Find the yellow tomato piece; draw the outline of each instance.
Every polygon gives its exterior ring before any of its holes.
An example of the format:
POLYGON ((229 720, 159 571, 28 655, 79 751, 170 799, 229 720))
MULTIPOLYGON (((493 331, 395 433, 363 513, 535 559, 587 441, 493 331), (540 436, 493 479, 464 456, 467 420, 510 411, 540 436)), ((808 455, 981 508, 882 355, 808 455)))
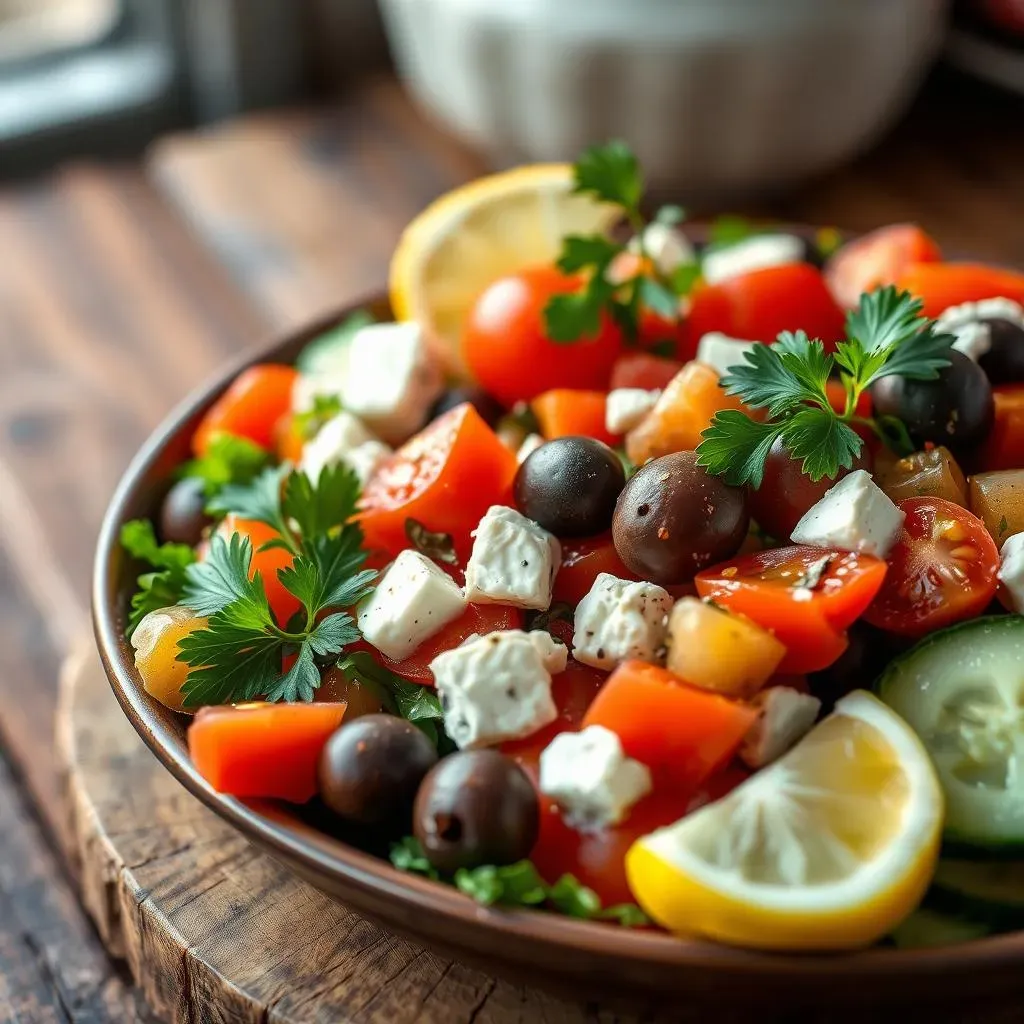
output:
POLYGON ((181 690, 190 669, 184 662, 177 660, 178 643, 184 637, 197 630, 205 628, 208 619, 196 615, 189 609, 178 605, 150 612, 140 622, 130 638, 135 652, 135 664, 147 692, 171 710, 192 713, 184 707, 181 690))

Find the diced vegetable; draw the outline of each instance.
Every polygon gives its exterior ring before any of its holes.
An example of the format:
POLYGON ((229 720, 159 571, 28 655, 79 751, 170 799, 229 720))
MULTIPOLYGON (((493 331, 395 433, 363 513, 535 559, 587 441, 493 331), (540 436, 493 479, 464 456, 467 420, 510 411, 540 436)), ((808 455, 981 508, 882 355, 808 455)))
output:
POLYGON ((923 316, 934 318, 950 307, 987 298, 1005 297, 1024 304, 1024 274, 987 265, 974 263, 958 263, 918 262, 905 268, 897 283, 900 288, 908 291, 923 301, 923 316))
POLYGON ((714 414, 727 408, 742 411, 746 409, 740 401, 727 395, 719 384, 719 374, 712 367, 692 361, 684 367, 666 387, 654 408, 636 429, 626 436, 626 450, 631 461, 638 466, 651 459, 679 451, 693 451, 701 441, 701 434, 710 424, 714 414))
POLYGON ((205 414, 194 434, 192 444, 194 453, 200 457, 206 454, 213 436, 220 431, 246 438, 267 449, 273 449, 279 423, 291 411, 292 391, 298 373, 293 367, 275 364, 260 364, 243 371, 205 414))
POLYGON ((317 792, 317 763, 324 745, 343 720, 347 705, 340 703, 293 703, 271 704, 258 702, 226 707, 208 707, 199 711, 188 731, 189 753, 199 773, 216 791, 238 797, 276 798, 299 804, 310 800, 317 792))
POLYGON ((980 468, 987 470, 1014 469, 1024 466, 1024 388, 1016 385, 993 389, 994 411, 993 425, 980 453, 980 468))
POLYGON ((206 626, 207 620, 194 614, 190 609, 180 606, 174 606, 150 612, 142 619, 130 637, 135 653, 135 664, 147 692, 171 710, 185 711, 181 689, 189 670, 185 663, 177 660, 178 643, 185 636, 206 626))
POLYGON ((651 769, 657 790, 659 783, 689 790, 695 789, 731 758, 756 718, 756 711, 743 704, 688 685, 672 673, 646 662, 626 661, 614 671, 591 705, 582 726, 603 725, 618 735, 627 755, 645 764, 651 769))
POLYGON ((906 498, 927 496, 940 498, 967 508, 967 483, 959 464, 947 448, 941 447, 916 452, 887 466, 876 474, 877 482, 893 502, 898 502, 906 498))
POLYGON ((589 436, 613 445, 618 439, 605 429, 606 392, 563 389, 554 389, 537 396, 531 403, 531 407, 538 421, 542 435, 548 440, 568 436, 589 436))
POLYGON ((711 604, 692 597, 685 597, 676 602, 670 615, 667 664, 669 670, 692 685, 731 697, 748 698, 754 695, 774 673, 786 652, 785 646, 770 633, 744 617, 732 614, 711 604))
POLYGON ((1024 468, 982 473, 970 477, 970 510, 984 522, 985 527, 998 546, 1009 537, 1024 530, 1024 468))
POLYGON ((634 580, 638 578, 624 564, 616 551, 610 534, 603 534, 597 537, 562 541, 562 554, 561 565, 555 579, 553 597, 555 601, 576 605, 591 589, 598 574, 607 573, 622 579, 634 580))

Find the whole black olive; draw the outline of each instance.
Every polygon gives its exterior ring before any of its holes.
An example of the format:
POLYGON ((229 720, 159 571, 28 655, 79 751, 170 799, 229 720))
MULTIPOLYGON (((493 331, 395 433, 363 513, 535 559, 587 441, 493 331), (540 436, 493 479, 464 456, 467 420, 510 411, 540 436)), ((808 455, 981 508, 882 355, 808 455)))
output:
POLYGON ((611 523, 617 499, 625 483, 625 474, 621 461, 609 446, 595 439, 582 436, 567 436, 548 441, 532 452, 519 468, 514 483, 514 499, 520 511, 558 537, 591 536, 605 531, 611 523))
POLYGON ((319 761, 319 790, 323 802, 340 816, 351 821, 369 825, 391 823, 407 828, 417 790, 425 775, 437 762, 437 749, 423 732, 402 718, 385 714, 367 714, 341 726, 326 743, 319 761))
POLYGON ((173 485, 163 501, 159 516, 160 537, 166 542, 184 543, 194 547, 201 540, 203 531, 213 521, 205 512, 206 498, 203 481, 197 477, 186 477, 173 485))
POLYGON ((989 328, 990 349, 978 361, 979 365, 985 372, 993 385, 1016 383, 1024 381, 1024 327, 1012 321, 999 318, 984 318, 979 321, 989 328))
POLYGON ((413 816, 413 828, 427 858, 434 867, 446 873, 484 865, 506 865, 529 856, 539 834, 539 802, 530 779, 518 764, 495 750, 479 750, 455 753, 439 762, 424 778, 416 798, 413 816))
POLYGON ((506 413, 500 402, 481 388, 476 386, 458 386, 446 389, 436 401, 430 412, 430 420, 434 419, 468 401, 486 423, 493 428, 499 421, 506 413))
POLYGON ((747 534, 749 519, 745 492, 711 475, 697 463, 694 451, 683 451, 658 458, 644 465, 627 484, 617 503, 612 528, 616 551, 627 567, 642 578, 663 585, 679 584, 691 580, 697 572, 736 553, 747 534))
POLYGON ((984 371, 968 357, 956 350, 949 351, 950 365, 940 370, 937 378, 929 380, 915 380, 896 375, 884 378, 871 387, 875 415, 894 416, 903 421, 913 442, 920 448, 929 442, 946 446, 955 452, 971 448, 986 437, 993 423, 994 405, 991 387, 984 371))

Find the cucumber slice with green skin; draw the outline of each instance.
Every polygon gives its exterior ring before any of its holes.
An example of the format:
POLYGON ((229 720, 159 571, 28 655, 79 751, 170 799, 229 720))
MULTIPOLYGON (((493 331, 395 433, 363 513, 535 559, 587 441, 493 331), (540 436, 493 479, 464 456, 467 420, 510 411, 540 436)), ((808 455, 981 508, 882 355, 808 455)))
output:
POLYGON ((889 937, 893 945, 900 949, 931 948, 971 941, 991 934, 990 928, 984 923, 964 919, 926 907, 920 907, 896 927, 889 937))
POLYGON ((938 864, 929 897, 932 904, 937 908, 958 913, 973 920, 982 921, 998 928, 1016 928, 1024 924, 1024 861, 969 861, 943 858, 938 864))
POLYGON ((321 375, 344 374, 347 367, 348 347, 355 334, 364 327, 374 323, 374 318, 369 312, 359 311, 350 316, 339 325, 308 343, 303 349, 296 360, 296 367, 304 374, 315 376, 321 375))
POLYGON ((890 665, 876 684, 877 694, 912 727, 924 743, 934 763, 946 798, 945 839, 956 844, 1011 855, 1024 850, 1024 616, 1010 615, 975 619, 928 637, 890 665))

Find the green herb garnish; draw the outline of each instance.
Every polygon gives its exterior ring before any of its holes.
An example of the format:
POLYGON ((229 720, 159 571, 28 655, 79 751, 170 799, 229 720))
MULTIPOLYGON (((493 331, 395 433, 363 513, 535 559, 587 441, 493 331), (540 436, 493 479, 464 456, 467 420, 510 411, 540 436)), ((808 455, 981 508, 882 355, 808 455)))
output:
POLYGON ((149 520, 140 519, 127 522, 121 527, 120 543, 131 556, 147 563, 158 571, 144 573, 137 578, 137 590, 131 601, 127 636, 131 636, 141 619, 151 612, 178 604, 186 584, 186 568, 196 560, 193 549, 186 544, 168 543, 160 544, 156 537, 153 525, 149 520))
POLYGON ((269 701, 310 701, 321 681, 317 661, 334 657, 361 637, 350 614, 337 609, 349 608, 370 592, 375 572, 363 569, 362 533, 357 524, 350 523, 358 495, 358 481, 349 469, 341 465, 326 467, 314 485, 305 474, 285 466, 265 471, 248 486, 228 485, 216 495, 216 511, 268 523, 280 535, 259 549, 283 548, 295 556, 291 565, 278 571, 278 580, 303 606, 297 624, 276 622, 259 572, 250 580, 252 544, 239 533, 227 540, 215 534, 207 560, 186 567, 182 603, 209 620, 207 626, 186 636, 179 644, 179 659, 191 667, 182 691, 188 706, 242 702, 261 697, 269 701), (282 660, 293 654, 292 667, 283 672, 282 660))
POLYGON ((342 410, 342 404, 339 396, 335 394, 317 394, 313 396, 311 408, 296 414, 294 418, 295 426, 303 440, 309 440, 315 437, 326 423, 337 416, 342 410))
POLYGON ((849 313, 846 320, 847 339, 838 343, 834 356, 826 353, 821 341, 809 339, 805 332, 783 332, 773 345, 757 344, 720 380, 723 388, 752 408, 767 410, 762 422, 733 409, 717 413, 697 449, 699 464, 734 485, 760 487, 768 453, 779 438, 793 457, 802 461, 802 471, 815 480, 835 477, 841 468, 850 469, 864 442, 851 425, 865 424, 887 443, 894 444, 895 425, 890 417, 885 422, 856 415, 859 397, 881 378, 897 374, 912 379, 934 379, 947 364, 954 336, 937 332, 934 323, 921 316, 922 302, 891 286, 863 295, 858 308, 849 313), (826 392, 826 383, 836 372, 846 392, 843 411, 834 412, 826 392))
MULTIPOLYGON (((630 340, 637 337, 641 307, 645 306, 669 321, 680 317, 680 298, 689 292, 700 273, 696 262, 683 264, 667 276, 650 260, 638 260, 636 270, 624 280, 611 279, 612 264, 629 247, 603 235, 566 236, 557 265, 565 274, 585 273, 589 275, 581 291, 553 296, 544 310, 546 334, 557 343, 568 344, 598 334, 603 313, 611 314, 630 340)), ((648 224, 641 211, 645 183, 636 157, 624 142, 615 141, 586 150, 574 166, 575 192, 620 207, 625 220, 630 224, 641 257, 646 256, 643 233, 648 224)), ((676 224, 686 216, 681 207, 671 206, 661 209, 655 219, 664 224, 676 224)))
POLYGON ((185 463, 178 472, 179 477, 198 477, 203 481, 205 493, 210 497, 214 496, 220 488, 229 484, 247 485, 270 463, 270 453, 263 448, 248 439, 223 432, 213 435, 205 455, 185 463))

